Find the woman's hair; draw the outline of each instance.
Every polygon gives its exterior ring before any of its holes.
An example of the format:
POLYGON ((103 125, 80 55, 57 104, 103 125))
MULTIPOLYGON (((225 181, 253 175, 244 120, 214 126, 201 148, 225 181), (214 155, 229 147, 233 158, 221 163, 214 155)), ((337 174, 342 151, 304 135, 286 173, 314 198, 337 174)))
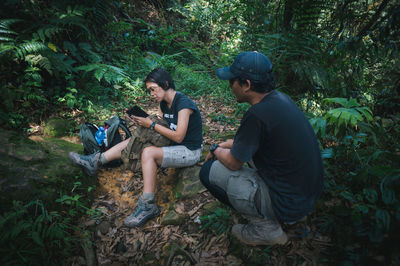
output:
POLYGON ((174 89, 175 89, 174 81, 173 80, 171 76, 167 71, 160 67, 151 71, 147 76, 144 81, 144 83, 151 82, 153 82, 160 86, 163 90, 174 89))

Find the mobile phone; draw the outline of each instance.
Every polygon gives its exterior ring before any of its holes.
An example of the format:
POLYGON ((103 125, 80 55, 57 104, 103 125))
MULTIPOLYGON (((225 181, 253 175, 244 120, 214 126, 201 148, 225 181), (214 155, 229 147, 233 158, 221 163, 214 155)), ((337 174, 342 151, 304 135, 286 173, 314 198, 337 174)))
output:
POLYGON ((136 106, 134 106, 127 111, 127 114, 130 116, 135 116, 144 117, 148 117, 149 115, 139 107, 135 105, 136 106))

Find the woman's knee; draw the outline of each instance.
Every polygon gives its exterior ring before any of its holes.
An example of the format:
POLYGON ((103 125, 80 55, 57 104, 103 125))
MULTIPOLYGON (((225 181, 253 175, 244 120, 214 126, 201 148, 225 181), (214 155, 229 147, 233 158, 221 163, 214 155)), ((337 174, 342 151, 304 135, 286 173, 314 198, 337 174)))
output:
POLYGON ((154 146, 151 146, 144 148, 141 155, 142 162, 145 162, 150 160, 154 161, 158 161, 161 159, 162 161, 162 148, 154 146))

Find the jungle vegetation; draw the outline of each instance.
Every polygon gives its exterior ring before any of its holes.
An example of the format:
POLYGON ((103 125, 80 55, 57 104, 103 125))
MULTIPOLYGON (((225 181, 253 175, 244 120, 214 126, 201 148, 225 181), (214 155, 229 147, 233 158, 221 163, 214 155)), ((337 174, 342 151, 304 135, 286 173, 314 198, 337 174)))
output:
MULTIPOLYGON (((124 1, 120 0, 3 0, 0 4, 0 84, 1 90, 0 121, 1 127, 27 133, 31 130, 30 123, 39 124, 54 115, 71 118, 78 109, 88 120, 103 121, 111 115, 111 110, 121 111, 128 106, 130 101, 147 99, 141 83, 145 75, 156 66, 162 66, 171 72, 180 89, 193 97, 204 95, 221 99, 235 108, 238 120, 248 107, 235 102, 227 84, 216 79, 215 68, 228 65, 239 51, 257 50, 267 55, 273 63, 278 89, 290 95, 307 115, 318 137, 324 161, 325 175, 324 193, 317 207, 319 231, 331 237, 334 243, 326 260, 333 264, 355 265, 366 264, 377 256, 384 256, 383 264, 400 263, 400 122, 400 2, 395 0, 281 0, 258 1, 254 0, 167 0, 124 1)), ((37 231, 39 224, 47 225, 46 234, 32 234, 26 241, 34 243, 36 249, 47 248, 46 252, 40 253, 50 261, 67 256, 74 239, 67 237, 66 221, 52 216, 43 209, 42 214, 32 218, 24 224, 19 223, 25 212, 20 210, 0 214, 1 258, 11 249, 4 245, 25 230, 37 231), (51 246, 43 246, 43 239, 51 237, 51 246), (47 226, 55 221, 62 221, 61 226, 47 226), (5 227, 14 228, 14 232, 4 232, 5 227)), ((25 258, 41 256, 27 251, 25 258)), ((70 132, 78 132, 78 124, 70 132)), ((27 250, 34 246, 24 245, 27 250)))

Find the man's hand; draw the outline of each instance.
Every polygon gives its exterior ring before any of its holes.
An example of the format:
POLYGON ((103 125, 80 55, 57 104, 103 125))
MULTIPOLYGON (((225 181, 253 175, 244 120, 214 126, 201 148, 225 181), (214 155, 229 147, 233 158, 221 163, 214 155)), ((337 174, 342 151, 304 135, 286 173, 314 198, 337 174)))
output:
MULTIPOLYGON (((219 147, 229 149, 231 148, 233 144, 233 140, 231 139, 230 139, 226 141, 219 144, 218 143, 219 147)), ((217 159, 215 155, 216 154, 214 154, 210 152, 209 152, 205 158, 205 162, 209 160, 215 160, 217 159)))
POLYGON ((209 152, 205 158, 205 162, 209 160, 215 160, 216 159, 214 155, 210 152, 209 152))

